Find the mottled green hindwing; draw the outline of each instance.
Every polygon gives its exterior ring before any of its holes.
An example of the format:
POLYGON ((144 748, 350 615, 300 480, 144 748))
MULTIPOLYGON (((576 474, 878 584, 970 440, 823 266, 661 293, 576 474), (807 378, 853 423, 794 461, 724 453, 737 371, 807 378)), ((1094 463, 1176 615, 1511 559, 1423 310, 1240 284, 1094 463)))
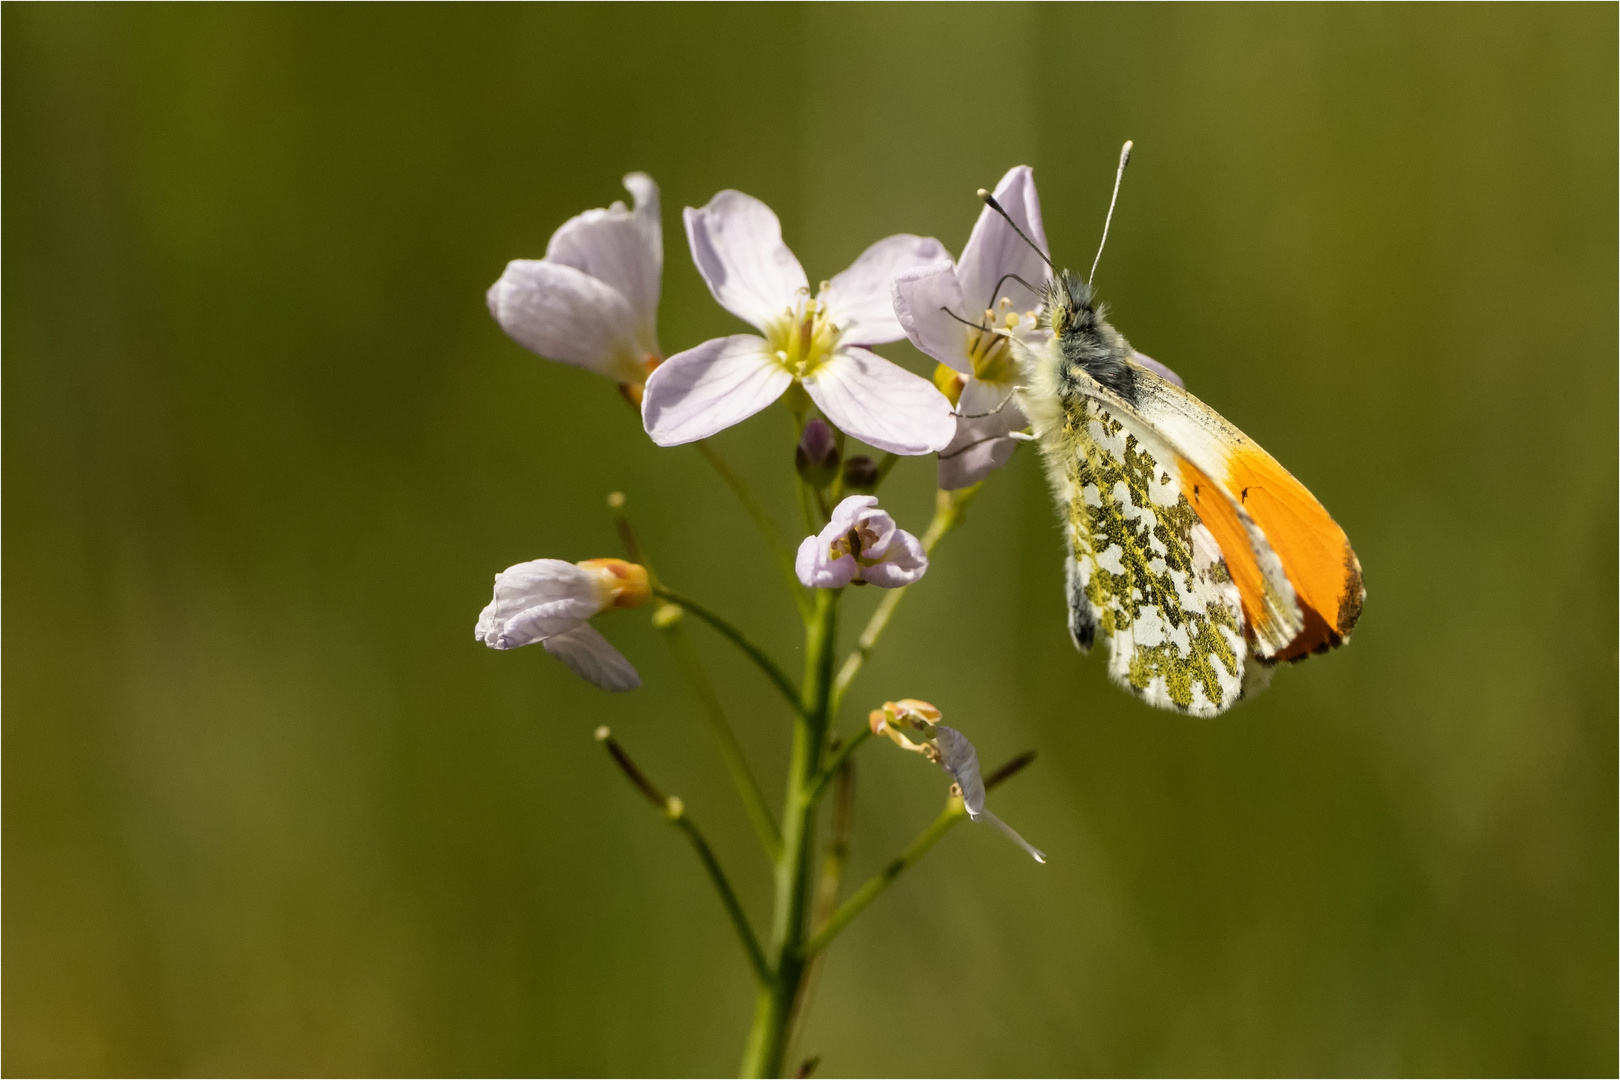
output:
POLYGON ((1173 455, 1152 433, 1112 415, 1096 400, 1078 394, 1064 402, 1060 431, 1050 431, 1043 441, 1052 478, 1066 511, 1066 531, 1070 546, 1069 580, 1070 628, 1078 647, 1087 649, 1098 628, 1110 641, 1110 677, 1152 705, 1202 716, 1216 716, 1244 695, 1246 667, 1250 690, 1267 673, 1249 658, 1240 599, 1219 548, 1180 487, 1173 455))

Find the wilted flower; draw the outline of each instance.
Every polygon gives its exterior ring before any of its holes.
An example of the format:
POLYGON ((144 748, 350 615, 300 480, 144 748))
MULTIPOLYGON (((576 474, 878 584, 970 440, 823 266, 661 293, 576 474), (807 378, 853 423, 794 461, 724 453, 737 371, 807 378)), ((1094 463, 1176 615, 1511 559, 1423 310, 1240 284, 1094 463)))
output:
POLYGON ((927 570, 928 560, 917 537, 897 527, 889 514, 877 509, 878 498, 868 495, 845 497, 834 510, 827 526, 817 535, 806 537, 797 553, 796 570, 801 583, 810 588, 840 588, 850 584, 873 584, 885 589, 909 585, 920 579, 927 570))
POLYGON ((639 400, 640 388, 661 358, 655 330, 662 269, 662 243, 658 185, 644 173, 631 173, 622 181, 635 200, 633 211, 618 201, 606 209, 592 209, 565 222, 552 236, 542 260, 513 260, 486 295, 490 312, 510 337, 541 356, 606 375, 623 385, 632 398, 639 400))
POLYGON ((1045 855, 985 807, 986 794, 975 747, 960 731, 939 723, 941 712, 929 703, 915 699, 904 699, 897 702, 886 702, 882 709, 871 711, 868 721, 874 734, 886 735, 904 749, 921 752, 949 773, 971 821, 985 820, 996 827, 1040 863, 1046 863, 1045 855), (908 733, 914 731, 921 735, 921 742, 910 738, 908 733))
POLYGON ((718 303, 762 333, 716 338, 670 358, 649 377, 642 408, 645 429, 658 445, 677 445, 706 438, 764 409, 797 383, 833 425, 868 444, 899 454, 917 455, 936 451, 951 441, 955 428, 948 401, 930 383, 862 347, 897 340, 906 335, 895 318, 890 286, 899 272, 946 255, 938 240, 907 235, 891 236, 872 245, 847 269, 810 294, 805 270, 782 241, 779 219, 764 203, 741 192, 721 191, 703 208, 684 211, 693 259, 718 303))
MULTIPOLYGON (((958 414, 953 440, 939 455, 939 485, 946 490, 969 486, 1008 462, 1017 444, 1007 434, 1028 424, 1013 397, 1019 375, 1008 334, 1029 340, 1038 334, 1035 314, 1042 299, 1036 292, 1051 273, 1047 264, 1002 218, 987 206, 981 212, 958 262, 944 261, 902 273, 892 286, 895 312, 908 337, 920 350, 947 366, 936 372, 936 382, 951 400, 958 414)), ((1019 165, 1006 173, 993 193, 997 201, 1035 244, 1046 250, 1046 240, 1031 168, 1019 165)))
POLYGON ((575 564, 553 559, 541 559, 519 564, 496 575, 493 599, 479 615, 474 636, 491 648, 503 650, 539 642, 584 680, 609 691, 627 691, 641 686, 639 676, 625 657, 587 622, 591 617, 613 609, 639 606, 651 595, 646 568, 616 558, 588 560, 575 564))

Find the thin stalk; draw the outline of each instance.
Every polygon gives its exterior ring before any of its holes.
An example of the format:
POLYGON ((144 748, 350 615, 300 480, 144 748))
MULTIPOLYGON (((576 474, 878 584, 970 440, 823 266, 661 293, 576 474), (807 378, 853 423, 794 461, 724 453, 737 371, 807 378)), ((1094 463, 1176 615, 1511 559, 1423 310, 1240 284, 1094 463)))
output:
POLYGON ((694 444, 700 454, 711 466, 736 497, 762 537, 786 583, 802 618, 808 618, 810 614, 810 601, 796 576, 793 555, 784 544, 775 524, 764 509, 753 496, 745 481, 707 440, 701 440, 694 444))
MULTIPOLYGON (((887 592, 860 635, 856 647, 845 660, 834 683, 832 694, 832 712, 836 714, 850 685, 877 644, 909 586, 904 586, 887 592)), ((982 483, 955 491, 937 491, 935 513, 921 542, 925 553, 930 554, 941 539, 961 523, 965 509, 982 487, 982 483)))
MULTIPOLYGON (((805 958, 814 958, 855 918, 891 885, 895 879, 916 862, 952 827, 967 816, 960 796, 953 784, 952 793, 940 815, 903 851, 837 909, 804 945, 805 958)), ((985 788, 989 790, 1011 778, 1030 764, 1035 758, 1034 752, 1026 752, 1009 761, 985 778, 985 788)))
POLYGON ((690 841, 716 889, 737 933, 758 982, 763 986, 770 984, 772 975, 758 941, 734 891, 701 831, 685 812, 684 803, 678 797, 665 795, 635 763, 605 725, 596 730, 595 737, 604 744, 614 762, 640 794, 690 841))
MULTIPOLYGON (((836 910, 841 881, 848 862, 854 822, 856 773, 854 760, 845 753, 839 753, 836 766, 831 760, 822 772, 824 776, 830 773, 836 774, 836 786, 833 798, 831 833, 822 861, 811 914, 810 927, 812 934, 819 932, 836 910)), ((810 954, 800 993, 796 1003, 788 1043, 790 1048, 798 1039, 808 1007, 818 985, 823 955, 810 954)))
POLYGON ((748 658, 752 660, 797 710, 802 710, 801 694, 794 688, 790 679, 774 661, 730 622, 682 594, 659 584, 653 584, 651 590, 653 594, 691 612, 708 623, 740 649, 748 658))
POLYGON ((836 641, 839 590, 815 590, 812 616, 806 625, 805 662, 800 711, 794 722, 792 754, 782 821, 783 846, 775 874, 775 902, 769 951, 773 977, 757 994, 755 1016, 741 1068, 744 1076, 779 1076, 782 1071, 793 1014, 805 970, 803 943, 807 934, 809 887, 815 842, 817 804, 813 798, 825 744, 836 641))
POLYGON ((781 836, 774 815, 737 739, 702 665, 701 660, 678 618, 661 627, 681 669, 716 739, 734 784, 768 858, 773 862, 780 856, 781 836))
POLYGON ((846 741, 836 747, 821 771, 817 786, 811 793, 819 799, 823 787, 828 783, 851 758, 853 754, 872 734, 871 728, 867 726, 860 729, 846 741))

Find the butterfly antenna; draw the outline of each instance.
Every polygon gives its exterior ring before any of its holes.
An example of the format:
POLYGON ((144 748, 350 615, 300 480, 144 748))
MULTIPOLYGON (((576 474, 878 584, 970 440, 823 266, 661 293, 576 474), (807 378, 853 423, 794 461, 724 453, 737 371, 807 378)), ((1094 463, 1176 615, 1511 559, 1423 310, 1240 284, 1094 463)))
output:
POLYGON ((1102 236, 1096 256, 1088 278, 1088 286, 1092 281, 1104 247, 1124 172, 1129 160, 1133 145, 1132 141, 1128 140, 1124 143, 1121 153, 1112 196, 1102 236))
POLYGON ((989 207, 1002 217, 1013 230, 1051 269, 1056 270, 1050 259, 1045 252, 1028 237, 989 191, 981 188, 977 192, 978 197, 989 207))

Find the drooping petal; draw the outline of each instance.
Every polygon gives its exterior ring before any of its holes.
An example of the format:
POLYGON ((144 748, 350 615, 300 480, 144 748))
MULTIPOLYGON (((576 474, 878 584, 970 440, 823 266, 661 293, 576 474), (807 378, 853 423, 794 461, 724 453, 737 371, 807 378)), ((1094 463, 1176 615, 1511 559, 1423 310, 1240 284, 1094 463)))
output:
POLYGON ((649 376, 642 401, 643 426, 656 444, 663 446, 679 445, 706 438, 755 414, 779 398, 791 383, 793 378, 771 354, 766 340, 748 334, 711 340, 668 359, 649 376))
POLYGON ((718 303, 763 332, 799 299, 800 290, 807 289, 808 281, 801 265, 782 240, 779 218, 762 201, 740 192, 728 189, 715 195, 703 209, 686 208, 684 218, 693 260, 718 303))
POLYGON ((976 749, 968 738, 955 729, 942 724, 936 724, 936 741, 941 757, 940 764, 961 789, 964 806, 971 817, 976 818, 984 812, 986 792, 982 781, 976 749))
POLYGON ((900 273, 925 265, 949 259, 949 254, 937 239, 898 233, 879 241, 864 251, 850 267, 830 280, 826 294, 830 318, 842 331, 842 341, 854 345, 872 345, 898 340, 907 334, 897 319, 893 298, 893 284, 900 273))
POLYGON ((851 347, 835 353, 801 381, 815 403, 836 427, 870 445, 901 455, 918 455, 933 452, 946 446, 954 435, 955 425, 949 402, 932 383, 864 349, 851 347))
POLYGON ((971 486, 986 478, 993 471, 1005 466, 1018 448, 1016 442, 1005 434, 986 433, 973 425, 979 422, 958 419, 956 436, 951 444, 940 452, 938 462, 938 486, 943 490, 955 490, 971 486))
POLYGON ((1133 350, 1132 360, 1138 364, 1147 368, 1178 387, 1185 389, 1185 383, 1179 375, 1165 365, 1146 355, 1133 350))
POLYGON ((906 530, 896 529, 886 545, 883 561, 864 568, 862 575, 870 584, 883 588, 897 588, 912 584, 921 578, 927 570, 929 561, 918 539, 906 530))
POLYGON ((824 534, 808 536, 802 541, 795 560, 795 571, 800 581, 808 588, 841 588, 849 584, 855 575, 856 561, 847 554, 841 554, 835 558, 828 542, 822 538, 824 534))
POLYGON ((954 264, 946 260, 902 272, 893 283, 891 299, 897 321, 913 345, 930 357, 966 375, 970 375, 974 369, 967 351, 967 329, 959 319, 977 321, 983 315, 969 312, 965 305, 954 264))
POLYGON ((628 383, 645 379, 645 351, 637 339, 636 316, 630 304, 618 290, 574 267, 540 260, 514 260, 487 293, 488 310, 509 336, 523 346, 549 359, 573 365, 628 383))
POLYGON ((608 208, 590 210, 569 220, 554 233, 547 246, 546 261, 578 269, 616 289, 627 301, 634 316, 634 334, 643 354, 657 354, 656 321, 662 266, 662 245, 659 233, 657 185, 644 174, 632 174, 625 180, 637 203, 634 213, 618 201, 608 208))
POLYGON ((480 614, 475 631, 475 637, 493 649, 508 649, 523 646, 572 629, 599 612, 611 598, 604 595, 599 583, 589 571, 563 560, 541 559, 515 565, 496 575, 493 598, 480 614))
MULTIPOLYGON (((1040 298, 1011 280, 996 288, 1004 275, 1015 274, 1038 289, 1050 273, 1047 263, 1018 236, 999 215, 986 206, 981 213, 958 262, 957 273, 966 302, 975 310, 993 307, 1002 296, 1010 298, 1019 309, 1033 308, 1040 298)), ((1007 172, 995 189, 995 198, 1024 233, 1044 252, 1049 253, 1032 168, 1018 165, 1007 172)))
POLYGON ((614 692, 623 692, 641 687, 639 675, 627 659, 592 626, 584 624, 568 632, 547 638, 543 643, 546 650, 566 664, 576 675, 602 689, 614 692))

